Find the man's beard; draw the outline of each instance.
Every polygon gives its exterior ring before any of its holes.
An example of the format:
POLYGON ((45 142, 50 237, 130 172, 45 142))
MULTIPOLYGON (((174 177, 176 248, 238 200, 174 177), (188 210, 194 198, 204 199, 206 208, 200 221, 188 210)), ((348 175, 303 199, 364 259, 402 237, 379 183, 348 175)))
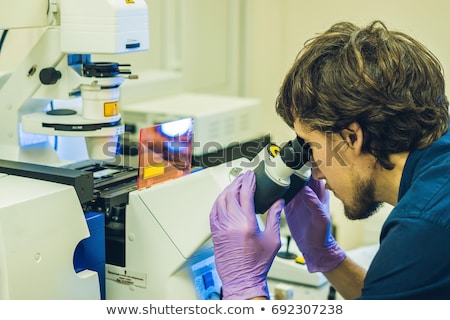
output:
POLYGON ((382 206, 382 202, 375 201, 375 184, 372 178, 367 181, 364 181, 358 177, 354 177, 354 186, 352 191, 353 195, 349 203, 344 203, 344 210, 346 217, 352 220, 358 220, 365 219, 369 217, 375 213, 382 206))

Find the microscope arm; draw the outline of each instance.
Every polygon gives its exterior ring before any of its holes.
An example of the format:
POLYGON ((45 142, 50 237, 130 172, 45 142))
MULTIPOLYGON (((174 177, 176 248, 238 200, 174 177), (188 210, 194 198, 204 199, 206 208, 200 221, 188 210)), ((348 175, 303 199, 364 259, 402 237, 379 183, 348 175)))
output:
POLYGON ((37 91, 42 85, 39 78, 40 71, 44 68, 57 66, 66 55, 58 49, 60 40, 59 29, 55 28, 47 28, 20 66, 10 75, 5 83, 0 89, 0 112, 2 115, 3 123, 0 129, 0 145, 7 147, 15 147, 19 146, 19 134, 18 125, 20 122, 20 111, 26 111, 21 109, 26 108, 26 103, 37 91))
MULTIPOLYGON (((89 156, 102 159, 111 155, 102 153, 103 145, 116 141, 118 136, 123 133, 123 126, 120 122, 119 103, 119 87, 124 78, 121 71, 112 77, 108 75, 90 75, 69 65, 68 55, 88 55, 96 53, 106 53, 117 54, 147 50, 149 46, 148 31, 148 12, 145 0, 137 0, 124 2, 105 0, 39 0, 36 14, 40 17, 37 22, 33 16, 29 21, 23 17, 18 24, 7 18, 6 10, 0 13, 0 29, 46 27, 44 33, 19 66, 12 74, 0 77, 0 110, 4 123, 0 128, 0 159, 27 161, 33 162, 34 155, 21 157, 25 151, 21 144, 20 138, 21 131, 38 135, 87 137, 89 156), (82 99, 82 112, 78 112, 73 116, 68 115, 47 117, 46 113, 49 101, 55 99, 69 99, 74 92, 81 92, 82 99), (57 78, 46 86, 40 78, 41 71, 47 68, 55 68, 57 78)), ((27 5, 36 6, 29 0, 20 0, 11 5, 1 5, 16 14, 20 12, 28 12, 27 5)), ((39 145, 32 141, 30 145, 39 145)))

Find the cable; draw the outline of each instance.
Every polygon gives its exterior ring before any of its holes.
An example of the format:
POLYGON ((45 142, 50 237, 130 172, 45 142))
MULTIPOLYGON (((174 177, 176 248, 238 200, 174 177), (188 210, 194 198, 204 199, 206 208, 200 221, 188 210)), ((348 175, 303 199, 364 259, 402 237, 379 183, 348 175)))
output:
POLYGON ((3 30, 2 35, 0 39, 0 54, 7 34, 8 33, 8 29, 4 29, 6 30, 3 30))

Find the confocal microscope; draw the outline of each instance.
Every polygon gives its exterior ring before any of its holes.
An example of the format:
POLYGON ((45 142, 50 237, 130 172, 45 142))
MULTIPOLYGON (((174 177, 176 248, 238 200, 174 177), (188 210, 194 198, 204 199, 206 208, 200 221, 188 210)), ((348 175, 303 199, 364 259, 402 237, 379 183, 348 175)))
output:
MULTIPOLYGON (((236 172, 256 168, 258 153, 268 145, 267 137, 242 130, 250 128, 242 120, 251 120, 259 111, 254 99, 235 100, 201 95, 180 95, 155 102, 147 109, 147 102, 128 109, 129 121, 135 119, 140 127, 134 132, 135 144, 123 145, 126 129, 120 110, 120 90, 123 83, 136 78, 129 65, 108 61, 92 61, 92 54, 125 54, 149 49, 148 9, 145 0, 23 0, 14 2, 1 0, 0 27, 1 32, 0 49, 26 50, 14 47, 15 31, 30 28, 39 35, 31 42, 22 62, 13 70, 7 70, 0 77, 0 113, 4 121, 0 131, 0 299, 219 299, 221 285, 215 266, 209 226, 209 213, 216 197, 234 179, 236 172), (228 151, 216 150, 205 157, 195 150, 195 142, 208 142, 212 137, 199 129, 219 129, 218 123, 230 108, 230 101, 244 126, 234 128, 237 135, 227 136, 222 142, 231 145, 228 151), (166 109, 172 103, 196 106, 182 112, 166 109), (163 123, 147 123, 142 121, 146 114, 153 119, 165 112, 163 123), (214 114, 204 112, 197 99, 208 106, 221 104, 214 114), (229 144, 242 140, 238 132, 245 133, 246 144, 229 144), (62 156, 63 141, 71 157, 62 156)), ((286 275, 291 270, 307 275, 305 266, 287 265, 283 263, 273 265, 273 276, 286 275)), ((324 283, 308 275, 307 279, 312 286, 324 283)), ((228 121, 219 125, 230 128, 228 121)))

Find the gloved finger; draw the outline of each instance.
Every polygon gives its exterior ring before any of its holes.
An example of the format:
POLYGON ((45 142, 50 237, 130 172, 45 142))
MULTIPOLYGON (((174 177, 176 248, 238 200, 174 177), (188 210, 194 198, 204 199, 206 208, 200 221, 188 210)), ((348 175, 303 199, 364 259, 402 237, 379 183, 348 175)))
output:
POLYGON ((328 192, 325 188, 324 183, 321 179, 317 180, 312 178, 308 181, 307 186, 308 186, 314 191, 321 202, 326 203, 328 199, 328 192))
POLYGON ((215 230, 226 230, 229 224, 230 218, 229 220, 227 207, 225 197, 226 194, 221 194, 216 200, 214 203, 210 213, 210 228, 212 231, 215 230))
POLYGON ((279 236, 280 226, 281 211, 283 210, 284 205, 284 201, 283 199, 279 199, 271 206, 267 212, 266 223, 266 228, 264 232, 270 232, 279 236))
POLYGON ((244 173, 243 177, 242 186, 240 192, 240 203, 247 217, 256 222, 255 212, 254 207, 254 194, 256 187, 256 180, 255 175, 253 171, 249 170, 244 173))
POLYGON ((220 226, 219 222, 217 206, 217 201, 215 201, 211 209, 209 217, 210 229, 211 231, 219 227, 220 226))
POLYGON ((286 204, 285 205, 285 211, 290 211, 290 212, 296 208, 301 201, 302 197, 302 192, 303 188, 286 204))
POLYGON ((307 186, 305 186, 302 191, 303 198, 303 202, 306 207, 311 210, 315 209, 321 205, 321 202, 316 192, 311 187, 307 186))
POLYGON ((246 221, 239 203, 236 199, 233 194, 228 194, 226 193, 223 198, 221 197, 213 206, 213 215, 210 222, 211 224, 211 231, 221 231, 230 232, 243 229, 241 228, 247 225, 246 221))
POLYGON ((217 204, 218 202, 218 207, 223 208, 226 210, 227 205, 231 198, 232 199, 236 199, 236 201, 239 201, 239 195, 243 179, 243 175, 242 174, 238 176, 227 186, 224 189, 219 195, 216 200, 217 204))
POLYGON ((303 191, 304 199, 303 197, 304 204, 310 211, 316 213, 320 213, 322 216, 327 218, 329 216, 328 207, 327 205, 321 202, 317 195, 312 189, 307 186, 305 186, 303 191))
POLYGON ((229 185, 224 188, 220 195, 225 196, 229 194, 233 194, 237 196, 238 196, 243 181, 244 175, 245 174, 239 174, 229 185))
POLYGON ((284 210, 287 217, 291 216, 300 210, 302 210, 302 207, 304 207, 305 189, 307 190, 311 190, 311 188, 307 185, 301 189, 294 197, 294 198, 285 205, 285 210, 284 210))
POLYGON ((221 225, 227 225, 230 219, 230 214, 233 214, 234 209, 231 203, 238 202, 238 200, 240 189, 242 183, 243 175, 239 175, 219 194, 214 203, 212 209, 210 213, 210 225, 212 221, 217 227, 221 225))

